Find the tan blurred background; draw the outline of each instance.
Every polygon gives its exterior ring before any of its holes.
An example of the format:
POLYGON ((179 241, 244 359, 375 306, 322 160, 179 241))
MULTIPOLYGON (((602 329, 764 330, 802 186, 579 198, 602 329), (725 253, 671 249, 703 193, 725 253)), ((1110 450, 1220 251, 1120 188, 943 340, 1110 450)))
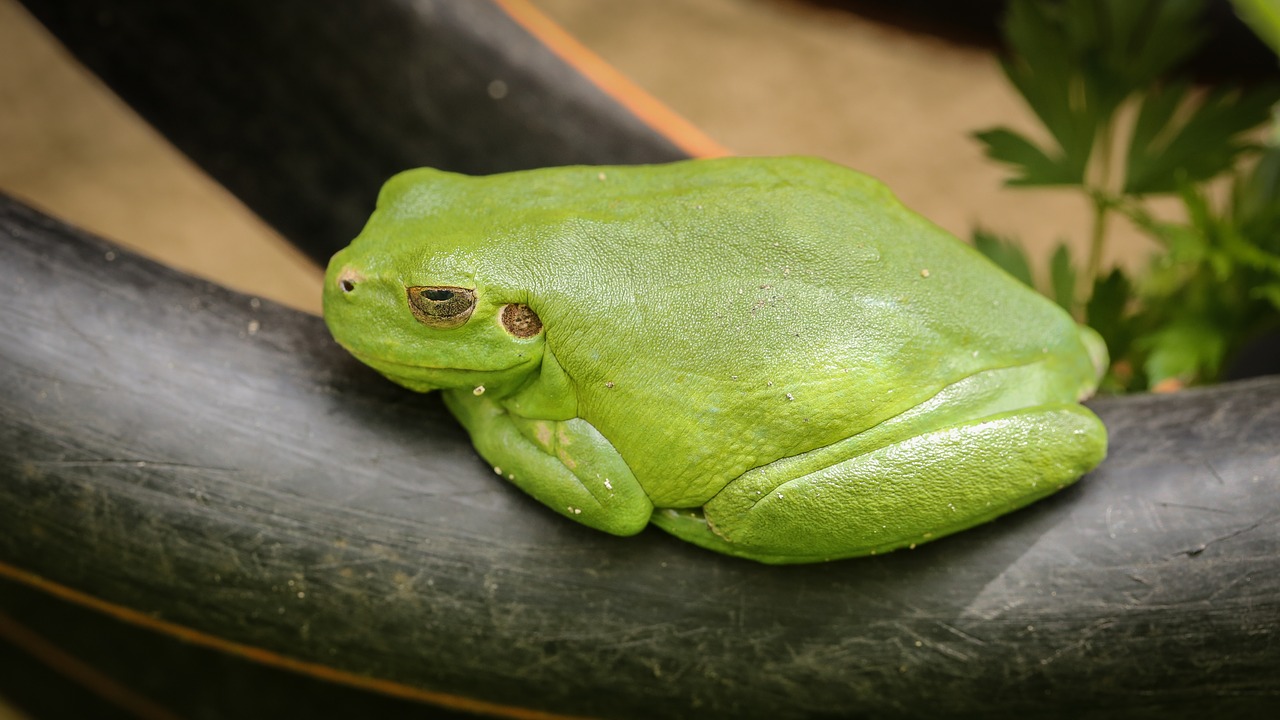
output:
MULTIPOLYGON (((1004 171, 983 158, 970 132, 1002 123, 1035 134, 1034 119, 1004 80, 994 57, 987 53, 793 0, 535 0, 535 4, 636 82, 737 153, 756 155, 804 153, 829 158, 882 178, 912 207, 965 239, 976 224, 1023 238, 1039 270, 1059 238, 1083 248, 1089 218, 1083 201, 1068 192, 1003 189, 1004 171)), ((0 188, 50 213, 183 270, 305 310, 318 312, 320 271, 184 157, 71 58, 15 0, 0 0, 0 188)), ((1132 232, 1121 232, 1107 261, 1136 266, 1152 248, 1132 232)))

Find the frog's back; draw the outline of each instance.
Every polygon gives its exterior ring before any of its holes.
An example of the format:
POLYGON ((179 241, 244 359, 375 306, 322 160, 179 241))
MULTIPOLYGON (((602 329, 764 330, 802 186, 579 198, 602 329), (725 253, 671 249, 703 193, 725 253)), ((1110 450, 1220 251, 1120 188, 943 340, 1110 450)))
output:
POLYGON ((501 235, 503 252, 486 254, 489 271, 528 284, 530 301, 545 323, 548 347, 579 387, 579 414, 611 438, 659 504, 696 506, 744 470, 848 438, 927 399, 948 384, 986 369, 1024 364, 1053 353, 1089 365, 1073 322, 1057 307, 991 265, 971 248, 907 209, 877 180, 833 164, 810 158, 726 159, 655 166, 551 169, 494 177, 488 236, 501 235))

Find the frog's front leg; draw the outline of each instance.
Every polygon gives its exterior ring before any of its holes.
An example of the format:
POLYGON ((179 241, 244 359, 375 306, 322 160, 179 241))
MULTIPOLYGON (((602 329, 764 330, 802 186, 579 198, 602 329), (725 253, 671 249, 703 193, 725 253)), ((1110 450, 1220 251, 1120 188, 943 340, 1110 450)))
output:
POLYGON ((729 484, 700 510, 658 509, 651 522, 681 538, 716 551, 770 563, 809 562, 871 554, 927 541, 979 524, 1056 491, 1096 465, 1105 453, 1105 433, 1098 418, 1082 406, 1062 404, 1022 409, 909 436, 867 451, 865 438, 856 438, 754 469, 729 484))
POLYGON ((560 514, 594 528, 618 535, 632 535, 643 529, 649 521, 653 505, 625 462, 609 442, 589 423, 579 418, 562 421, 532 420, 512 415, 497 402, 473 394, 468 390, 451 390, 444 393, 445 403, 468 431, 478 452, 500 475, 560 514))

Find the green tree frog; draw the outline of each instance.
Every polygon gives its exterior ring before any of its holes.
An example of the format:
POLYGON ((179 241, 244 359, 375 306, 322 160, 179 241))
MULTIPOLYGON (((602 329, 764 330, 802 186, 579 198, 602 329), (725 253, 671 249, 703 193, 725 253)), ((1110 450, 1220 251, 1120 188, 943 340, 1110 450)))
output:
POLYGON ((878 553, 925 542, 987 521, 1071 484, 1105 457, 1106 429, 1079 401, 1092 393, 1107 355, 1099 336, 938 227, 908 210, 879 182, 841 166, 812 158, 723 158, 644 166, 549 168, 479 177, 416 168, 386 182, 369 223, 350 246, 333 256, 325 278, 324 316, 337 342, 394 382, 417 391, 439 390, 493 471, 571 520, 620 536, 637 533, 650 523, 703 548, 767 563, 804 563, 878 553))

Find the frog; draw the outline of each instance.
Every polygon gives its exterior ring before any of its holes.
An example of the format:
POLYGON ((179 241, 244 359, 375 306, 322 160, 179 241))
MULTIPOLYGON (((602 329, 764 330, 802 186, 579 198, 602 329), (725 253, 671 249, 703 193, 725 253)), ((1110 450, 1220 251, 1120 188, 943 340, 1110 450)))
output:
POLYGON ((364 230, 331 259, 324 278, 323 316, 337 344, 388 379, 416 392, 438 391, 492 471, 562 516, 612 535, 632 536, 651 525, 707 550, 769 564, 822 562, 910 548, 992 520, 1067 487, 1106 457, 1107 429, 1085 405, 1108 362, 1101 336, 948 232, 904 206, 882 182, 838 164, 811 156, 694 159, 645 165, 548 167, 474 176, 427 168, 404 171, 384 183, 364 230))

